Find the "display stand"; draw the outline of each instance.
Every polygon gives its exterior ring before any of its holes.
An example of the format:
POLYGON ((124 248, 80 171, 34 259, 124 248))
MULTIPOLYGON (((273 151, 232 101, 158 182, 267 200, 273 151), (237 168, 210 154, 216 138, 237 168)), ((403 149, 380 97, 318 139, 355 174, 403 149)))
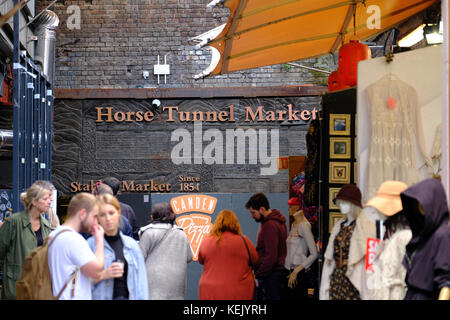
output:
POLYGON ((326 94, 323 97, 323 115, 321 141, 322 148, 321 157, 321 171, 320 202, 321 206, 320 223, 322 245, 321 256, 324 250, 327 246, 329 236, 333 226, 336 221, 343 217, 338 208, 332 201, 337 193, 344 184, 356 184, 356 120, 356 88, 351 88, 326 94))

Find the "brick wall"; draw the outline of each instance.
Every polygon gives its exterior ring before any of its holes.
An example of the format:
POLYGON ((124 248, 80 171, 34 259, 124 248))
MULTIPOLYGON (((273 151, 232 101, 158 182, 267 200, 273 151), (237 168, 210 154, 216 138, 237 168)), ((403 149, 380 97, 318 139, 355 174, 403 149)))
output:
MULTIPOLYGON (((59 1, 50 9, 56 12, 60 19, 60 25, 57 31, 56 88, 97 88, 170 87, 223 87, 246 86, 271 86, 309 84, 326 84, 327 74, 285 65, 275 65, 198 80, 193 80, 193 75, 197 74, 207 67, 210 61, 209 48, 196 50, 188 40, 228 21, 228 8, 207 9, 208 0, 79 0, 77 1, 59 1), (166 85, 162 76, 158 85, 157 77, 153 75, 153 65, 157 63, 158 54, 162 62, 165 54, 171 69, 166 85), (80 29, 73 28, 74 16, 70 6, 78 6, 80 14, 80 29), (142 73, 145 69, 151 73, 148 80, 144 80, 142 73)), ((331 55, 316 59, 303 60, 302 64, 332 71, 336 69, 335 61, 331 55)), ((51 1, 36 1, 36 13, 46 7, 51 1)))

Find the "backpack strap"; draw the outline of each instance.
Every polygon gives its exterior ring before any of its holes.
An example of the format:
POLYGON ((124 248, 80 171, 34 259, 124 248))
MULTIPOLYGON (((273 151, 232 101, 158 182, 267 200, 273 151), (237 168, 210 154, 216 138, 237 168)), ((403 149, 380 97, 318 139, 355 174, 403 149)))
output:
POLYGON ((71 296, 73 299, 74 295, 76 279, 76 273, 77 273, 79 269, 77 267, 77 270, 75 270, 66 282, 63 287, 60 291, 56 298, 56 300, 59 300, 62 294, 66 288, 68 284, 69 284, 71 280, 73 284, 71 292, 71 296))
POLYGON ((72 231, 74 231, 69 229, 65 229, 61 231, 56 234, 55 236, 51 237, 47 237, 45 241, 47 243, 48 241, 48 247, 50 247, 50 246, 59 235, 65 232, 72 231))

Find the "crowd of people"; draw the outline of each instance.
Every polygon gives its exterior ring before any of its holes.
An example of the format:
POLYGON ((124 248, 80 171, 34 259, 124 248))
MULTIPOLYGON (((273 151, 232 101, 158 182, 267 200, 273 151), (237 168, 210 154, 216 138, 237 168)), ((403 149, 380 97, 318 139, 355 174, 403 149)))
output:
MULTIPOLYGON (((325 255, 325 262, 318 290, 318 251, 309 223, 300 207, 299 199, 295 197, 288 201, 291 224, 288 233, 287 220, 278 209, 272 208, 263 192, 252 195, 245 205, 253 219, 260 224, 255 248, 250 238, 243 234, 236 214, 231 210, 226 209, 219 212, 210 233, 203 239, 198 254, 198 262, 204 266, 199 283, 199 300, 307 300, 310 288, 322 299, 364 299, 368 296, 374 299, 433 298, 437 293, 442 295, 448 287, 449 271, 449 242, 448 210, 442 185, 436 179, 430 179, 409 188, 403 183, 395 181, 384 182, 378 194, 363 207, 359 190, 355 185, 344 185, 334 200, 345 216, 333 228, 325 255), (368 292, 367 285, 353 278, 353 273, 361 275, 359 265, 352 265, 358 243, 367 239, 360 235, 373 233, 370 215, 383 219, 386 230, 374 263, 379 284, 368 292), (425 271, 431 273, 426 288, 422 289, 420 272, 425 271), (418 261, 418 255, 429 258, 418 261), (420 249, 429 245, 427 250, 420 249)), ((48 249, 48 260, 53 296, 63 300, 181 300, 186 298, 187 268, 193 257, 188 239, 183 229, 177 226, 171 205, 166 202, 153 204, 150 216, 152 223, 137 229, 135 214, 131 207, 117 200, 118 179, 108 178, 96 184, 92 194, 81 192, 71 198, 64 221, 60 225, 51 208, 54 185, 47 181, 37 181, 25 192, 20 195, 25 209, 10 216, 0 227, 0 258, 3 268, 2 299, 16 299, 16 283, 20 280, 25 258, 36 248, 46 243, 45 238, 51 239, 48 249)))
MULTIPOLYGON (((134 300, 185 299, 187 266, 193 259, 188 239, 183 229, 176 225, 175 216, 169 203, 157 203, 153 205, 150 216, 151 223, 141 228, 136 227, 136 215, 130 206, 121 202, 116 198, 120 185, 119 179, 107 178, 95 185, 91 194, 82 192, 72 197, 62 224, 51 209, 52 197, 55 187, 48 181, 38 180, 25 192, 20 195, 25 210, 10 216, 0 227, 0 258, 3 268, 2 299, 16 299, 16 283, 20 280, 25 258, 36 248, 42 245, 47 237, 52 240, 48 246, 48 266, 51 277, 53 296, 63 300, 134 300)), ((217 216, 210 234, 204 239, 200 248, 198 262, 204 266, 199 283, 199 299, 229 300, 280 299, 283 289, 289 282, 290 287, 307 288, 297 283, 299 276, 317 256, 316 250, 306 259, 308 247, 312 248, 309 236, 308 223, 297 210, 290 210, 295 219, 295 233, 287 235, 286 218, 276 209, 271 209, 266 195, 259 193, 252 196, 246 205, 255 221, 261 223, 256 248, 248 237, 243 234, 236 214, 230 210, 222 210, 217 216), (301 253, 293 251, 292 242, 300 241, 301 253), (300 269, 297 265, 305 259, 309 260, 300 269), (286 263, 295 268, 287 272, 286 263), (285 258, 289 254, 289 263, 285 258)))

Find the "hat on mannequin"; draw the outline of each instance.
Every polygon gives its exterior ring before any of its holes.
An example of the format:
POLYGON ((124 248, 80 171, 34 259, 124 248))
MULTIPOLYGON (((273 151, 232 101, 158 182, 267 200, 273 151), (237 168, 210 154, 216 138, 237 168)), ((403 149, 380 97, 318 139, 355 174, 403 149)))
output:
POLYGON ((291 198, 288 202, 288 206, 292 205, 299 206, 300 206, 300 202, 298 198, 299 197, 295 197, 291 198))
POLYGON ((362 197, 360 190, 356 185, 351 184, 347 184, 343 186, 342 187, 336 196, 333 200, 333 204, 334 202, 336 205, 336 200, 341 200, 348 201, 352 203, 357 206, 362 207, 361 199, 362 197))
POLYGON ((398 212, 402 210, 402 204, 401 200, 400 193, 406 190, 408 187, 406 184, 400 181, 384 181, 380 186, 375 197, 374 197, 367 202, 365 205, 375 207, 379 211, 386 216, 393 216, 398 212))

